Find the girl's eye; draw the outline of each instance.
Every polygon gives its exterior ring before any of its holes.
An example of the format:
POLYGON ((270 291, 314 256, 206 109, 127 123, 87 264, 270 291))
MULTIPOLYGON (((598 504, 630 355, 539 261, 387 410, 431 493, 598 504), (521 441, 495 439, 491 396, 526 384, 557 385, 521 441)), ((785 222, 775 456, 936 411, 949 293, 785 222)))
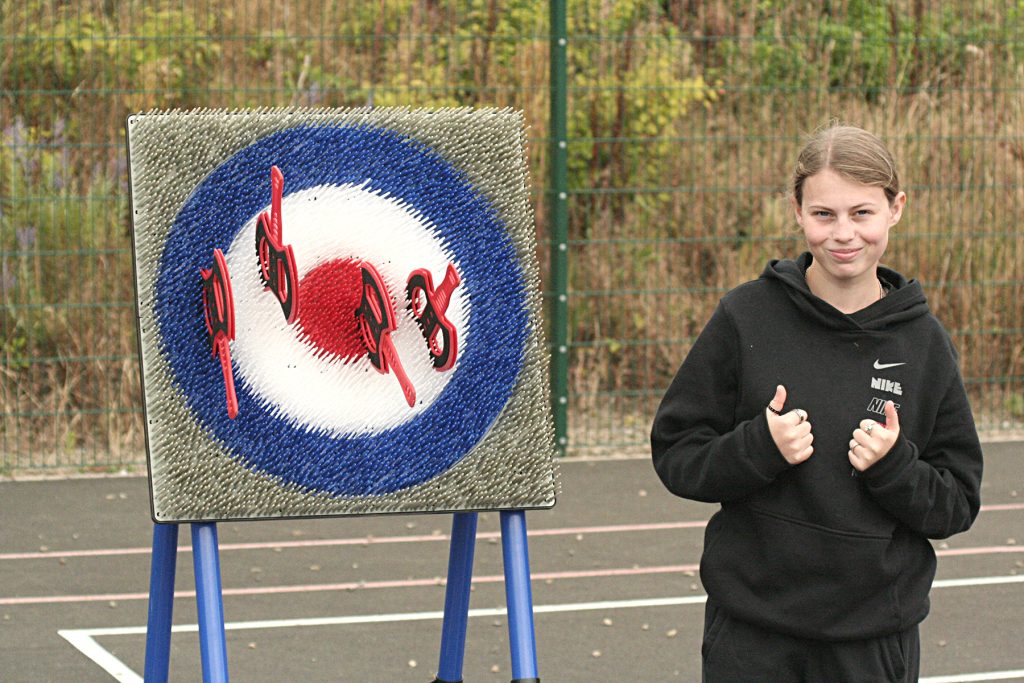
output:
POLYGON ((815 216, 819 218, 827 218, 831 216, 831 213, 827 211, 821 210, 819 210, 814 212, 814 216, 815 216))

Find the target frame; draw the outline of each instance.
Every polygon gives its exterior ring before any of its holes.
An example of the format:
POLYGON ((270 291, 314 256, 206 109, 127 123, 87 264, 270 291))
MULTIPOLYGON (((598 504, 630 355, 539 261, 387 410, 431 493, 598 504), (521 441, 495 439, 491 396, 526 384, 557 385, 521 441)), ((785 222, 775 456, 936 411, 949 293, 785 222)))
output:
MULTIPOLYGON (((557 485, 533 218, 527 192, 523 114, 509 109, 317 109, 153 111, 127 119, 136 289, 152 512, 156 523, 368 514, 540 508, 554 505, 557 485), (239 402, 238 418, 229 418, 222 402, 226 387, 208 379, 227 375, 193 321, 204 316, 200 303, 188 302, 190 273, 212 249, 225 248, 272 203, 269 178, 258 182, 252 176, 270 161, 284 169, 285 203, 303 190, 340 187, 337 168, 347 163, 369 173, 364 189, 399 202, 433 227, 455 259, 468 333, 458 344, 458 360, 439 364, 451 377, 418 415, 419 427, 388 424, 360 435, 287 422, 285 411, 247 384, 246 368, 231 360, 239 402), (461 248, 460 240, 487 223, 491 242, 504 245, 505 288, 489 294, 485 278, 496 270, 479 246, 461 248), (503 389, 487 399, 490 367, 504 363, 503 389), (428 168, 451 185, 432 186, 408 174, 428 168), (473 224, 454 229, 456 208, 477 210, 473 224), (373 161, 345 161, 362 144, 364 152, 388 151, 373 161), (498 311, 512 291, 520 315, 502 318, 498 311), (457 432, 462 422, 480 421, 470 438, 457 432), (407 475, 417 456, 433 465, 407 475), (301 456, 311 448, 317 458, 304 463, 301 456), (215 407, 210 398, 219 392, 221 404, 215 407)), ((255 334, 242 323, 235 332, 238 337, 255 334)), ((289 212, 284 211, 284 242, 288 242, 289 212)), ((297 247, 295 260, 309 260, 297 247)), ((447 274, 435 270, 438 283, 447 274)))

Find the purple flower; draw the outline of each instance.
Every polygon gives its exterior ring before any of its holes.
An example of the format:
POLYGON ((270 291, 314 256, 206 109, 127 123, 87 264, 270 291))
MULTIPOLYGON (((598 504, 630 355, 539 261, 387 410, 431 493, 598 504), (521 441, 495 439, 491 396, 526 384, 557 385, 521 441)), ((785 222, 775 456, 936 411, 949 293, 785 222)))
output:
POLYGON ((35 246, 37 235, 36 227, 31 226, 23 228, 16 229, 16 236, 19 247, 21 251, 29 251, 35 246))
POLYGON ((6 127, 3 132, 4 136, 9 140, 9 144, 12 148, 23 147, 26 143, 27 139, 25 133, 26 129, 23 121, 21 117, 17 116, 12 124, 6 127))
POLYGON ((127 158, 124 154, 120 154, 115 158, 114 171, 115 177, 118 179, 119 187, 122 192, 128 192, 128 167, 127 158))
POLYGON ((30 161, 28 157, 28 143, 27 130, 21 117, 18 115, 12 125, 8 126, 4 131, 4 137, 6 138, 15 158, 26 174, 30 173, 30 161))
POLYGON ((305 93, 306 106, 317 106, 323 103, 324 97, 323 91, 320 85, 317 81, 313 81, 307 89, 305 93))
POLYGON ((9 271, 7 258, 3 258, 0 262, 0 295, 6 295, 7 292, 13 290, 17 284, 17 276, 9 271))

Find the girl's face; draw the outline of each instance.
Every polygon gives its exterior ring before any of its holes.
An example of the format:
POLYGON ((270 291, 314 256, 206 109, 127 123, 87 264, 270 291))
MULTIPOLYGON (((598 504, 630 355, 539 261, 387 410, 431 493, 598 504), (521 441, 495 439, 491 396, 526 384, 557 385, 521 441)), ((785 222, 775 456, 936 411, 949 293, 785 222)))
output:
POLYGON ((794 203, 797 220, 803 229, 805 239, 814 261, 834 284, 847 284, 864 279, 876 277, 876 268, 887 246, 889 229, 900 220, 906 200, 905 194, 901 192, 890 205, 881 187, 865 185, 843 177, 830 169, 825 169, 804 180, 802 205, 794 203))

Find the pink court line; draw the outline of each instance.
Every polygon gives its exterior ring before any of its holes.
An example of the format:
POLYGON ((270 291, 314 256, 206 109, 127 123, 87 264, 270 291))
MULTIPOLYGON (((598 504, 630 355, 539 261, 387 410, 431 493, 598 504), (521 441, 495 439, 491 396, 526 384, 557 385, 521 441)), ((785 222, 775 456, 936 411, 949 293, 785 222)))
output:
POLYGON ((1024 503, 1013 503, 1009 504, 1004 504, 982 505, 980 508, 980 512, 995 511, 1002 511, 1019 510, 1024 509, 1024 503))
MULTIPOLYGON (((446 586, 446 579, 439 578, 351 582, 328 584, 242 588, 226 588, 221 591, 224 596, 270 595, 314 592, 446 586)), ((692 572, 698 571, 698 564, 558 572, 539 572, 532 575, 532 581, 542 581, 566 579, 599 578, 692 572)), ((0 605, 28 605, 66 603, 127 601, 149 599, 149 593, 122 593, 70 596, 55 596, 0 598, 0 605)), ((504 582, 504 575, 488 575, 472 578, 473 585, 504 582)), ((175 591, 175 598, 194 598, 196 593, 192 591, 175 591)))
MULTIPOLYGON (((294 541, 242 543, 225 543, 218 546, 220 551, 277 549, 389 544, 448 541, 451 537, 447 534, 387 536, 382 537, 368 536, 364 537, 294 541)), ((708 521, 675 522, 528 530, 528 537, 536 537, 607 533, 638 532, 692 528, 703 528, 708 521)), ((133 555, 151 553, 150 547, 125 548, 9 553, 0 554, 0 560, 12 560, 133 555)), ((500 539, 500 532, 481 532, 476 535, 477 540, 500 539)), ((179 546, 178 552, 191 552, 191 546, 179 546)))
POLYGON ((1024 546, 1010 545, 1006 546, 983 547, 969 548, 946 549, 936 550, 937 557, 956 556, 961 556, 993 554, 1019 553, 1024 552, 1024 546))
MULTIPOLYGON (((445 534, 375 537, 371 536, 348 538, 271 542, 231 543, 219 544, 219 551, 283 549, 410 543, 449 541, 451 536, 445 534)), ((578 527, 528 530, 528 537, 537 537, 608 533, 620 533, 703 528, 708 524, 706 520, 692 521, 578 527)), ((147 547, 120 548, 54 551, 50 550, 33 552, 0 553, 0 561, 57 558, 117 556, 147 554, 152 551, 148 546, 147 547)), ((1024 503, 982 505, 979 512, 1014 511, 1024 510, 1024 503)), ((477 540, 500 539, 500 532, 481 532, 476 535, 477 540)), ((179 546, 178 552, 191 552, 191 546, 179 546)))
MULTIPOLYGON (((222 596, 270 595, 317 592, 445 586, 447 581, 439 576, 434 578, 348 582, 344 583, 222 589, 222 596)), ((538 572, 531 574, 532 581, 617 577, 677 573, 696 573, 700 566, 696 564, 553 572, 538 572)), ((149 599, 149 593, 123 593, 115 594, 77 595, 0 598, 0 605, 30 605, 64 603, 109 602, 149 599)), ((956 549, 937 550, 938 556, 975 556, 1024 552, 1024 546, 991 546, 956 549)), ((472 577, 472 584, 484 584, 505 581, 502 575, 472 577)), ((195 598, 195 591, 175 592, 175 597, 195 598)))

